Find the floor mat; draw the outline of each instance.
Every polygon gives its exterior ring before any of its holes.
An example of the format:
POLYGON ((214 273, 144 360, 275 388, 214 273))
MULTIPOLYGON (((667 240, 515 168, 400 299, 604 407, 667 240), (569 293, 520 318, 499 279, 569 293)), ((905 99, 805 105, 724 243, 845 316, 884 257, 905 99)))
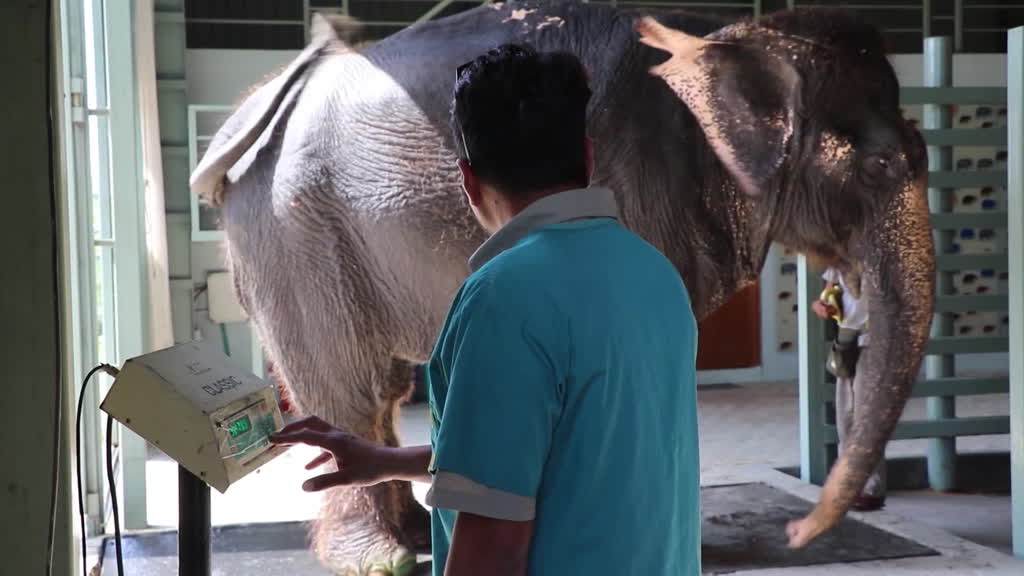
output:
MULTIPOLYGON (((785 528, 787 521, 805 515, 812 507, 811 503, 765 484, 753 483, 702 488, 702 561, 704 574, 726 574, 738 571, 938 555, 935 551, 914 542, 847 517, 834 528, 800 551, 786 548, 785 528)), ((329 572, 319 565, 309 551, 306 523, 297 522, 215 527, 211 535, 213 576, 244 574, 287 574, 291 576, 328 576, 329 572)), ((177 535, 174 531, 133 534, 124 537, 122 546, 127 574, 134 576, 169 576, 177 574, 177 535)), ((116 574, 113 542, 108 539, 104 551, 104 574, 116 574)))
POLYGON ((813 508, 811 503, 765 484, 752 483, 702 488, 702 561, 704 574, 724 574, 744 570, 806 566, 830 563, 843 563, 938 555, 935 551, 912 541, 848 517, 803 549, 791 550, 786 545, 785 527, 788 521, 805 515, 813 508))

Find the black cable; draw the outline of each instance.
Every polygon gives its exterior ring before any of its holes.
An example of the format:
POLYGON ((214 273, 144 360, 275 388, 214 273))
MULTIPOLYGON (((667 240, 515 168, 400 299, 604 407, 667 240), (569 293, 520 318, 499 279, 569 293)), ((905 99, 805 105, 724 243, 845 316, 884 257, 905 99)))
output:
POLYGON ((78 505, 82 538, 82 567, 83 575, 88 576, 86 538, 84 495, 82 484, 81 457, 81 421, 86 390, 89 380, 99 371, 107 371, 110 367, 106 365, 99 365, 92 369, 83 380, 77 404, 75 431, 75 442, 76 456, 75 454, 78 498, 78 505))
POLYGON ((54 310, 53 326, 54 336, 54 350, 58 357, 54 364, 54 391, 52 461, 52 478, 48 535, 47 544, 47 563, 45 574, 49 576, 52 572, 60 478, 60 457, 63 411, 63 381, 60 292, 58 271, 60 265, 58 244, 61 237, 57 215, 58 206, 55 176, 53 107, 54 103, 52 83, 53 70, 53 8, 54 0, 45 0, 44 63, 44 86, 47 115, 46 125, 50 218, 51 237, 52 291, 54 310))
POLYGON ((106 428, 106 439, 107 473, 109 485, 115 530, 115 546, 117 567, 119 576, 124 575, 120 523, 115 480, 113 468, 112 445, 113 418, 108 413, 106 428))

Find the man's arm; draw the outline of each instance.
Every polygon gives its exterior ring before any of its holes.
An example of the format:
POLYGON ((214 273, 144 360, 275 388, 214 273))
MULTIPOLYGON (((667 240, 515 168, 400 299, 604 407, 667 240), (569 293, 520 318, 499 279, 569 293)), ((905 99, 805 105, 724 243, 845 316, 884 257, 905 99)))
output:
POLYGON ((396 448, 390 448, 390 460, 389 471, 392 479, 415 482, 430 483, 432 478, 428 470, 432 454, 430 444, 417 446, 396 448))
POLYGON ((533 529, 533 521, 520 522, 496 519, 460 511, 456 517, 454 530, 446 565, 445 576, 476 576, 484 574, 496 576, 525 576, 530 545, 533 529))
POLYGON ((305 491, 317 491, 336 486, 369 486, 392 480, 416 481, 430 483, 431 476, 428 470, 431 458, 431 447, 427 445, 400 448, 383 446, 353 435, 332 426, 318 417, 311 416, 289 424, 269 438, 272 443, 280 445, 305 444, 319 447, 324 451, 305 466, 308 471, 335 460, 338 470, 311 478, 302 484, 305 491))

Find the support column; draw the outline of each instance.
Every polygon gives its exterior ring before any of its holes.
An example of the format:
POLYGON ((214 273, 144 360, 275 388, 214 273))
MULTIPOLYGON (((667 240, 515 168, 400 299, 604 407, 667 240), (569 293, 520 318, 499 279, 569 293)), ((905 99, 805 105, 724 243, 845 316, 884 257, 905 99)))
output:
POLYGON ((1012 533, 1013 551, 1016 556, 1024 558, 1024 26, 1009 30, 1007 55, 1008 61, 1007 81, 1008 123, 1008 235, 1009 284, 1010 418, 1012 499, 1012 533))
MULTIPOLYGON (((935 490, 946 491, 955 488, 956 437, 928 439, 928 474, 930 486, 935 490)), ((929 87, 952 86, 952 41, 947 37, 932 37, 924 40, 924 84, 929 87)), ((932 355, 925 358, 926 378, 931 379, 950 377, 955 374, 955 357, 951 355, 932 355)), ((948 105, 926 104, 923 113, 924 129, 947 129, 951 127, 951 113, 948 105)), ((927 419, 947 419, 955 417, 955 396, 944 396, 927 398, 927 419)), ((952 148, 948 146, 928 146, 929 171, 947 171, 952 169, 952 148)), ((929 209, 932 213, 947 212, 952 208, 952 189, 928 188, 929 209)), ((932 318, 931 337, 953 336, 952 316, 948 313, 936 313, 932 318)), ((933 237, 936 254, 946 254, 950 252, 954 232, 950 230, 934 230, 933 237)), ((936 294, 940 296, 952 294, 953 273, 939 271, 936 280, 936 294)))
POLYGON ((798 262, 797 294, 798 300, 799 384, 801 466, 801 479, 806 482, 822 486, 828 473, 827 446, 824 427, 825 393, 824 379, 825 371, 824 323, 810 312, 810 303, 818 298, 821 286, 820 273, 810 266, 805 256, 799 255, 798 262))
MULTIPOLYGON (((107 39, 107 68, 110 140, 111 168, 115 268, 117 356, 119 363, 147 352, 148 320, 145 285, 147 263, 144 230, 144 199, 139 192, 143 185, 136 85, 134 69, 134 7, 130 1, 107 2, 104 14, 107 39)), ((130 530, 146 528, 146 468, 147 446, 144 440, 127 428, 118 426, 118 432, 123 488, 118 495, 123 511, 123 527, 130 530)))

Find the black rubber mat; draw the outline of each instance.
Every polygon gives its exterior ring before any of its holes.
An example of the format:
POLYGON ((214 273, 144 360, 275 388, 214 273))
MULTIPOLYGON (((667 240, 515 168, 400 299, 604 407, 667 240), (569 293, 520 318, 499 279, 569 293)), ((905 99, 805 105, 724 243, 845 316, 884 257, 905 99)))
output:
MULTIPOLYGON (((938 555, 935 551, 914 542, 847 517, 834 528, 800 551, 786 548, 785 526, 789 520, 803 516, 811 509, 811 503, 764 484, 752 483, 702 488, 702 557, 704 574, 726 574, 738 571, 938 555)), ((258 524, 214 528, 211 535, 214 576, 243 573, 286 573, 290 576, 328 576, 328 572, 315 561, 308 549, 307 527, 303 522, 258 524), (247 569, 239 572, 241 562, 247 569)), ((126 572, 133 576, 169 576, 177 574, 177 533, 168 531, 133 534, 123 538, 126 572)), ((115 574, 113 542, 108 540, 104 550, 104 574, 115 574)), ((428 562, 420 568, 429 570, 428 562)))
POLYGON ((803 549, 791 550, 786 545, 785 527, 790 520, 804 516, 813 508, 811 503, 765 484, 752 483, 702 488, 702 561, 704 574, 724 574, 744 570, 807 566, 831 563, 851 563, 865 561, 939 555, 936 551, 912 541, 848 517, 803 549))

